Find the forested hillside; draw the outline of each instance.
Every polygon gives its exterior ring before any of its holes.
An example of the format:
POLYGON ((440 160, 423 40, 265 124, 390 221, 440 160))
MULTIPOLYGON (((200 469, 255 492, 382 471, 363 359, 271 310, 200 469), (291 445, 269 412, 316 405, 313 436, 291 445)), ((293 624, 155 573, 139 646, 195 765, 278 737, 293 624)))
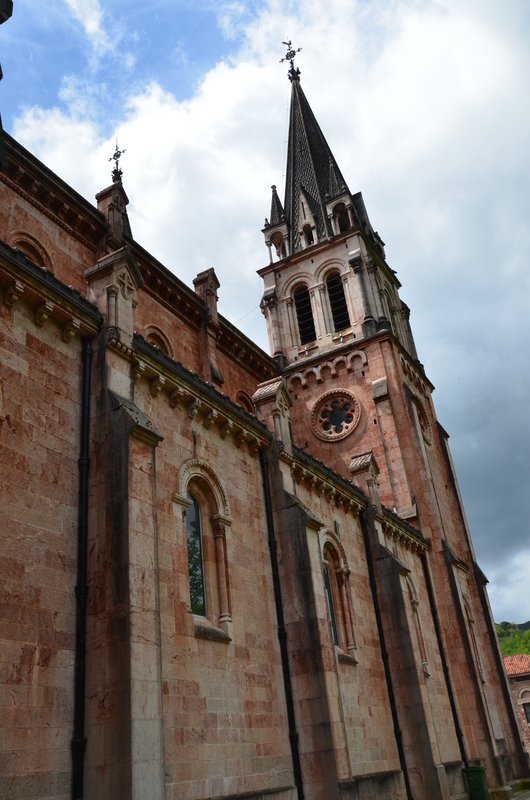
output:
POLYGON ((505 621, 496 624, 496 628, 501 650, 503 656, 519 654, 530 654, 530 621, 519 625, 505 621))

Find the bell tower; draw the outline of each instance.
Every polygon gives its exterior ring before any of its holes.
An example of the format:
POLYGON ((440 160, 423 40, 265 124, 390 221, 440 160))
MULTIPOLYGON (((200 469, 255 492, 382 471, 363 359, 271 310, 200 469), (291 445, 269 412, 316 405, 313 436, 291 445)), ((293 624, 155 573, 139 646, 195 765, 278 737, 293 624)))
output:
POLYGON ((413 359, 416 355, 408 320, 408 309, 399 297, 400 282, 385 260, 384 242, 372 227, 360 192, 351 193, 301 87, 300 70, 294 67, 294 51, 290 49, 287 58, 292 62, 288 74, 292 88, 284 207, 273 185, 270 217, 265 222, 263 231, 271 262, 259 272, 265 284, 262 308, 266 316, 272 352, 284 365, 333 351, 345 344, 368 338, 383 330, 391 331, 413 359))
MULTIPOLYGON (((430 386, 417 357, 409 322, 409 310, 398 294, 401 284, 386 260, 384 242, 371 225, 361 192, 352 194, 302 89, 299 70, 294 64, 295 52, 288 41, 289 79, 292 85, 284 204, 273 185, 270 216, 262 229, 269 252, 269 264, 258 272, 264 281, 262 310, 266 318, 271 352, 281 366, 293 399, 293 433, 296 443, 352 481, 355 477, 351 459, 371 451, 381 469, 380 479, 383 503, 412 516, 416 493, 407 478, 403 449, 408 447, 411 435, 419 439, 409 424, 429 426, 426 421, 431 415, 430 386), (416 416, 407 414, 407 426, 399 437, 395 411, 409 405, 399 375, 406 368, 414 386, 411 396, 419 393, 416 416)), ((418 465, 410 465, 412 474, 418 465)))

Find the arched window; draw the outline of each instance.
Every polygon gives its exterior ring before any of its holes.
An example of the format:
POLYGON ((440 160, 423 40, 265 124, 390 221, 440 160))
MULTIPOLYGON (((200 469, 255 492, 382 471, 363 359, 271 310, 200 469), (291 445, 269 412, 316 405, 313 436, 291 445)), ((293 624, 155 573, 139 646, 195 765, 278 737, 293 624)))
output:
MULTIPOLYGON (((227 532, 231 524, 228 505, 225 493, 212 470, 203 462, 191 459, 184 467, 181 477, 182 494, 176 494, 173 498, 184 507, 184 531, 188 571, 189 610, 196 616, 204 618, 195 622, 196 636, 215 628, 224 630, 224 640, 229 641, 229 632, 225 625, 232 622, 230 582, 227 545, 227 532)), ((219 630, 215 634, 219 639, 219 630)))
POLYGON ((14 231, 9 235, 8 243, 14 248, 21 252, 35 264, 48 270, 53 272, 51 260, 47 252, 37 239, 22 231, 14 231))
POLYGON ((333 210, 339 232, 343 232, 347 230, 350 226, 350 222, 348 212, 344 203, 338 203, 333 210))
POLYGON ((279 259, 286 257, 287 253, 283 234, 279 231, 276 231, 271 237, 270 241, 271 241, 275 248, 276 254, 279 259))
POLYGON ((168 342, 165 336, 160 331, 156 329, 151 327, 145 331, 145 337, 148 342, 155 347, 165 354, 171 357, 172 355, 168 342))
POLYGON ((236 396, 236 402, 244 408, 248 413, 253 414, 255 413, 254 405, 250 397, 243 391, 239 391, 236 396))
POLYGON ((339 555, 333 544, 328 539, 323 550, 323 579, 332 638, 335 645, 348 652, 352 656, 355 648, 348 581, 349 571, 343 560, 339 555))
POLYGON ((332 272, 326 279, 326 284, 333 322, 334 331, 337 332, 351 326, 344 290, 343 282, 338 272, 332 272))
POLYGON ((303 226, 303 232, 307 247, 313 244, 314 242, 313 231, 311 225, 307 224, 303 226))
POLYGON ((207 615, 202 533, 200 508, 197 500, 192 494, 188 494, 187 498, 190 504, 186 514, 186 524, 190 604, 191 611, 195 614, 203 616, 207 615))
POLYGON ((316 338, 316 334, 309 292, 306 286, 298 286, 294 292, 294 300, 301 345, 313 342, 316 338))

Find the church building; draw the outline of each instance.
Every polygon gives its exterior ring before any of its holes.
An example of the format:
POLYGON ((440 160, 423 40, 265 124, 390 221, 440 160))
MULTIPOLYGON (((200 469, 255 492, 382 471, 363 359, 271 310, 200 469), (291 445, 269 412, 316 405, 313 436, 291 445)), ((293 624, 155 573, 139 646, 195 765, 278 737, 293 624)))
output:
POLYGON ((263 232, 270 262, 260 270, 270 356, 218 312, 219 277, 212 268, 199 273, 190 289, 133 238, 117 148, 111 184, 98 193, 94 207, 4 131, 0 185, 0 639, 1 716, 0 797, 13 800, 460 800, 514 797, 529 773, 490 612, 485 578, 476 561, 445 433, 435 416, 431 383, 417 355, 399 280, 386 261, 384 242, 373 228, 360 192, 352 194, 302 89, 300 72, 289 49, 291 101, 284 203, 275 188, 263 232))

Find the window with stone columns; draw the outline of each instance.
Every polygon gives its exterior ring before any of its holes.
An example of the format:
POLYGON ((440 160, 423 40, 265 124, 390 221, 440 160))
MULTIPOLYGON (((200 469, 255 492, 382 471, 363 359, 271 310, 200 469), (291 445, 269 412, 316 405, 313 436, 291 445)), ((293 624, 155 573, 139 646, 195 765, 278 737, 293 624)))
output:
POLYGON ((350 327, 350 319, 345 295, 343 282, 339 272, 333 271, 327 275, 325 280, 334 331, 338 332, 350 327))
POLYGON ((349 580, 349 571, 344 554, 341 547, 334 539, 331 533, 325 533, 322 551, 323 556, 322 562, 324 589, 332 639, 335 645, 353 658, 356 649, 353 625, 353 618, 349 580))
POLYGON ((232 620, 230 576, 227 547, 227 532, 230 528, 231 520, 227 513, 226 497, 206 466, 194 461, 187 465, 184 476, 182 494, 174 497, 183 507, 185 543, 187 560, 189 609, 194 615, 199 628, 206 623, 228 632, 226 627, 232 620))
POLYGON ((298 329, 300 344, 307 344, 316 340, 316 333, 310 295, 307 286, 302 284, 297 286, 293 293, 298 329))

